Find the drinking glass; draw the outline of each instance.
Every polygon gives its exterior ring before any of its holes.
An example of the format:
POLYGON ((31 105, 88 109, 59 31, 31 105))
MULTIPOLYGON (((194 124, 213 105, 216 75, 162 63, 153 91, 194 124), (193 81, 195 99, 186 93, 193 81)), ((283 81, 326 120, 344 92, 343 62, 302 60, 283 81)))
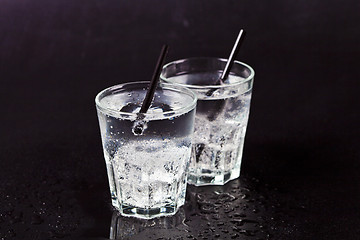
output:
POLYGON ((194 136, 192 156, 189 168, 188 182, 197 186, 206 185, 222 185, 233 179, 239 177, 242 158, 242 154, 250 107, 250 102, 254 76, 254 71, 249 65, 235 60, 228 77, 224 82, 219 81, 222 72, 225 67, 227 60, 218 58, 189 58, 168 63, 163 68, 161 78, 163 82, 177 84, 180 86, 187 87, 195 92, 198 98, 195 122, 195 132, 194 136))
POLYGON ((194 125, 195 110, 197 98, 192 91, 177 85, 161 83, 157 88, 154 95, 154 99, 148 111, 143 114, 139 113, 149 82, 131 82, 110 87, 100 92, 95 99, 97 110, 104 154, 113 206, 118 209, 122 215, 148 219, 156 217, 175 214, 179 207, 184 204, 187 179, 187 172, 191 154, 191 141, 194 125), (142 131, 138 131, 140 125, 142 131))

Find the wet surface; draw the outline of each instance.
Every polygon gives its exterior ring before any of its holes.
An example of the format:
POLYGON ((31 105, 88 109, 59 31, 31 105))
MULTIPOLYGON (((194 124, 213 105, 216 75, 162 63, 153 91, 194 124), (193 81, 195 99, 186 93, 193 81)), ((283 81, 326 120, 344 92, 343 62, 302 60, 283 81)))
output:
POLYGON ((0 208, 0 240, 25 239, 108 239, 112 237, 127 239, 203 239, 350 240, 359 239, 360 211, 359 78, 360 18, 357 0, 339 1, 244 1, 226 0, 140 1, 90 0, 69 1, 57 0, 2 0, 0 10, 0 208), (230 182, 223 187, 189 187, 186 204, 175 217, 144 221, 116 216, 112 210, 94 99, 99 90, 124 82, 150 79, 161 45, 166 42, 170 47, 167 61, 197 56, 214 57, 227 57, 240 27, 248 32, 238 59, 255 68, 255 76, 250 115, 246 138, 240 179, 230 182))
POLYGON ((275 218, 282 219, 289 219, 290 212, 286 211, 281 205, 281 201, 275 199, 276 191, 267 189, 261 193, 257 191, 253 188, 255 179, 249 182, 244 179, 233 181, 223 187, 196 187, 190 186, 188 190, 187 201, 185 205, 175 216, 171 217, 145 221, 136 220, 119 216, 115 212, 112 218, 112 227, 110 235, 110 239, 142 239, 146 237, 149 239, 234 239, 238 238, 245 239, 270 239, 275 236, 279 236, 276 230, 280 227, 286 227, 289 232, 281 232, 286 235, 296 230, 296 227, 284 222, 274 220, 275 218))
POLYGON ((107 194, 100 189, 104 195, 103 202, 97 201, 100 205, 98 211, 104 214, 90 217, 88 213, 95 214, 94 209, 87 212, 80 200, 86 200, 78 197, 74 191, 69 191, 68 183, 62 183, 57 180, 43 180, 40 185, 25 184, 16 189, 22 188, 33 191, 17 192, 6 191, 6 195, 2 191, 0 223, 1 222, 0 239, 19 239, 31 236, 32 239, 62 238, 72 238, 76 237, 91 238, 100 237, 114 239, 238 239, 271 239, 277 236, 289 236, 298 230, 289 220, 294 219, 294 213, 300 209, 305 210, 306 206, 297 201, 283 202, 278 191, 267 186, 260 187, 259 180, 242 178, 230 182, 224 186, 214 186, 200 187, 188 186, 186 203, 177 214, 171 217, 164 217, 151 220, 143 220, 130 217, 122 217, 108 205, 109 201, 105 198, 107 194), (104 221, 104 223, 99 225, 94 223, 104 221))

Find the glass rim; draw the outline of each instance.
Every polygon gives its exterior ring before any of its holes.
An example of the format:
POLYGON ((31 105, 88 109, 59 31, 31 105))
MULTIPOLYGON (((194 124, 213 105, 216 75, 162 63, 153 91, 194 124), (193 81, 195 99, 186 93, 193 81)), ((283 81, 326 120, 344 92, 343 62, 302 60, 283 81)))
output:
MULTIPOLYGON (((160 82, 158 87, 169 90, 176 91, 180 94, 185 94, 192 97, 192 101, 188 104, 175 110, 172 110, 163 112, 143 113, 144 119, 155 120, 159 120, 179 116, 186 113, 191 111, 196 107, 197 99, 197 95, 191 90, 182 86, 176 84, 170 83, 166 83, 160 82)), ((96 95, 95 99, 96 107, 102 112, 106 114, 116 117, 134 117, 134 121, 139 114, 140 113, 121 112, 123 111, 116 110, 112 108, 102 106, 100 102, 104 93, 106 97, 113 92, 122 88, 126 86, 137 85, 144 85, 144 87, 148 87, 151 81, 134 81, 132 82, 128 82, 115 85, 109 87, 102 90, 96 95), (109 92, 110 94, 105 94, 109 92)))
MULTIPOLYGON (((250 75, 243 80, 234 83, 230 83, 219 85, 196 85, 179 83, 175 83, 169 80, 163 76, 163 72, 161 73, 160 78, 162 80, 167 83, 174 84, 188 88, 193 89, 218 89, 235 86, 246 83, 254 79, 255 73, 254 69, 246 63, 235 60, 233 64, 238 64, 243 66, 249 69, 250 71, 250 75)), ((168 67, 173 64, 178 64, 191 60, 216 60, 221 61, 226 63, 227 59, 215 57, 191 57, 182 59, 172 61, 164 65, 162 69, 163 71, 168 67)))

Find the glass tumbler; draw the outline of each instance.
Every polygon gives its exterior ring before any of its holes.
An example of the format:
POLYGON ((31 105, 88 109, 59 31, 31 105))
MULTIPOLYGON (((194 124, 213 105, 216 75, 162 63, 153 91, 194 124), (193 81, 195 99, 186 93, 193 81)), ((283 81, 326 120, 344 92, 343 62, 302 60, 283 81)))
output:
POLYGON ((100 92, 95 99, 99 122, 104 155, 105 159, 112 201, 113 205, 122 215, 148 219, 156 217, 175 214, 179 207, 184 205, 187 179, 187 172, 191 154, 191 139, 193 134, 195 111, 197 97, 192 91, 177 85, 161 83, 157 88, 154 95, 154 99, 148 111, 144 114, 138 114, 150 82, 131 82, 110 87, 100 92))
POLYGON ((250 107, 250 102, 254 76, 254 71, 249 65, 235 60, 228 77, 224 82, 219 81, 222 72, 226 64, 227 59, 213 58, 189 58, 168 63, 164 67, 161 76, 162 82, 177 84, 180 86, 186 87, 194 91, 198 98, 195 122, 195 131, 194 135, 192 156, 189 168, 188 183, 199 186, 204 185, 222 185, 233 179, 239 177, 242 158, 242 154, 250 107))

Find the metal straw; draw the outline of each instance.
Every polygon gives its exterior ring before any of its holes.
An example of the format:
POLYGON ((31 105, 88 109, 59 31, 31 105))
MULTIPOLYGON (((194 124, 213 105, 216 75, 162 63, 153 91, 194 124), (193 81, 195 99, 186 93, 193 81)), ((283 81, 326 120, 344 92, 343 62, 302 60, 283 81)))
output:
POLYGON ((145 116, 144 115, 148 110, 153 100, 155 91, 158 84, 161 72, 164 62, 164 60, 167 54, 168 50, 168 47, 165 43, 162 48, 151 80, 145 97, 142 104, 141 108, 137 116, 137 117, 133 130, 134 134, 139 135, 143 133, 144 128, 144 124, 145 123, 140 120, 143 120, 145 116))
MULTIPOLYGON (((243 41, 245 34, 245 30, 241 29, 238 35, 229 57, 227 61, 224 69, 221 76, 220 77, 215 83, 215 85, 221 85, 225 83, 223 82, 227 79, 231 69, 235 60, 235 58, 239 51, 241 45, 243 41)), ((220 100, 221 99, 217 100, 217 105, 216 107, 217 111, 212 113, 208 115, 208 119, 211 121, 215 120, 217 117, 222 111, 223 110, 226 103, 226 99, 220 100)), ((217 89, 218 88, 212 88, 206 92, 206 96, 211 97, 213 94, 217 89)))
POLYGON ((145 97, 144 99, 140 110, 139 113, 146 113, 150 106, 152 101, 153 101, 154 94, 159 81, 160 76, 163 65, 164 60, 166 56, 168 50, 168 46, 166 44, 162 47, 160 55, 157 62, 154 72, 145 97))
POLYGON ((230 72, 232 66, 234 62, 235 58, 239 51, 241 45, 243 41, 245 34, 245 33, 242 28, 239 33, 235 43, 232 50, 225 67, 223 72, 220 78, 220 81, 223 82, 228 76, 230 72))

